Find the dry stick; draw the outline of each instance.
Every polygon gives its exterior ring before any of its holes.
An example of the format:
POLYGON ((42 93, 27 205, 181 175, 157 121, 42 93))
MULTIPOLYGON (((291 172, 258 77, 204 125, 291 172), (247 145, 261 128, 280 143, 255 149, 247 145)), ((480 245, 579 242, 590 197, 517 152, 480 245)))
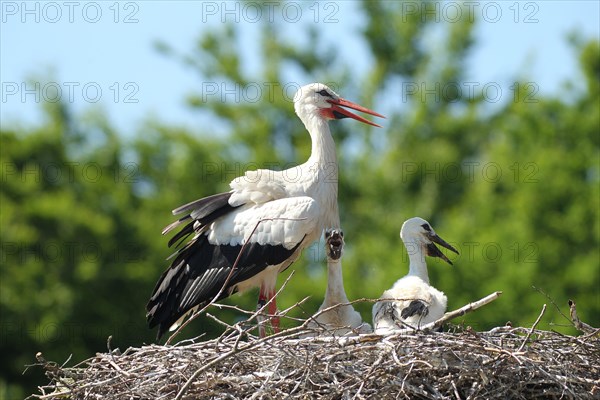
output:
MULTIPOLYGON (((226 308, 231 308, 239 310, 245 313, 251 313, 251 315, 246 319, 237 323, 231 327, 231 332, 237 331, 238 335, 234 347, 235 348, 241 339, 243 334, 247 334, 249 330, 253 329, 255 328, 244 329, 240 326, 253 320, 258 315, 263 312, 264 309, 267 308, 271 301, 278 296, 285 288, 292 277, 296 271, 291 271, 290 275, 286 279, 279 290, 276 292, 275 296, 267 302, 264 306, 257 310, 252 313, 235 306, 223 305, 215 304, 215 306, 226 308)), ((290 310, 297 306, 303 303, 309 299, 309 297, 304 298, 291 307, 283 311, 284 315, 290 310)), ((228 331, 229 330, 225 330, 223 334, 217 339, 219 343, 228 331)), ((224 322, 220 321, 221 323, 225 324, 224 322)))
MULTIPOLYGON (((309 317, 305 320, 314 322, 319 328, 326 330, 327 326, 325 323, 321 323, 315 319, 319 316, 334 309, 354 304, 361 301, 367 300, 369 299, 359 299, 344 303, 338 303, 317 311, 317 312, 309 317)), ((347 328, 354 329, 350 326, 341 326, 339 327, 334 327, 333 330, 336 330, 342 328, 347 328)))
MULTIPOLYGON (((252 315, 245 320, 239 323, 245 323, 251 321, 264 312, 272 301, 274 301, 284 289, 293 276, 294 276, 295 272, 293 269, 280 288, 271 299, 264 304, 261 308, 252 313, 252 315)), ((300 304, 306 301, 309 298, 307 297, 295 304, 300 304)), ((285 311, 287 313, 289 309, 285 311)), ((292 306, 295 307, 296 305, 292 306)))
POLYGON ((571 321, 568 316, 564 314, 564 313, 555 301, 546 293, 541 289, 535 286, 532 286, 533 289, 537 291, 541 294, 545 296, 552 304, 561 315, 570 322, 572 322, 571 321))
POLYGON ((261 223, 267 221, 280 220, 284 220, 299 221, 307 218, 299 218, 295 219, 291 218, 266 218, 258 221, 243 245, 242 246, 230 271, 225 281, 219 291, 209 303, 204 306, 201 310, 195 312, 185 321, 180 325, 177 329, 168 339, 164 344, 167 345, 179 334, 181 330, 200 315, 210 306, 219 299, 219 298, 225 290, 233 274, 236 269, 242 254, 258 227, 261 223))
POLYGON ((575 301, 569 300, 568 302, 570 310, 570 316, 575 328, 584 333, 590 333, 595 334, 600 332, 600 328, 596 328, 580 320, 577 314, 576 305, 575 301))
MULTIPOLYGON (((262 310, 269 304, 268 302, 260 309, 250 311, 243 309, 235 305, 227 304, 213 303, 214 307, 221 309, 228 309, 233 310, 241 314, 248 315, 247 319, 239 323, 246 323, 250 321, 263 311, 262 310)), ((308 300, 311 296, 307 296, 296 304, 284 310, 278 311, 281 316, 287 317, 286 314, 290 311, 308 300)), ((275 294, 278 295, 291 277, 294 273, 296 272, 292 270, 290 275, 283 284, 281 289, 275 294)), ((297 318, 288 317, 291 319, 298 320, 297 318)), ((301 320, 303 323, 304 319, 301 320)))
POLYGON ((235 330, 235 327, 226 323, 227 322, 222 321, 215 316, 209 313, 206 313, 206 316, 211 319, 218 323, 220 325, 224 326, 225 328, 225 332, 230 331, 231 329, 231 331, 235 330))
POLYGON ((544 314, 546 310, 546 304, 544 304, 541 310, 540 314, 532 326, 522 343, 517 351, 517 353, 521 352, 529 339, 533 333, 536 327, 540 321, 544 314))
POLYGON ((464 315, 481 307, 490 303, 498 298, 502 295, 503 291, 497 291, 477 301, 468 304, 456 310, 446 313, 444 316, 434 323, 436 328, 440 326, 445 322, 460 316, 464 315))
MULTIPOLYGON (((235 326, 246 323, 254 319, 263 312, 268 306, 284 289, 295 273, 293 269, 289 275, 283 283, 279 290, 277 291, 273 297, 260 308, 253 312, 246 320, 238 322, 235 326)), ((305 298, 301 300, 288 309, 284 310, 284 313, 286 313, 293 308, 303 303, 309 299, 309 297, 305 297, 305 298)), ((253 329, 255 328, 250 328, 253 329)))
POLYGON ((498 298, 502 293, 502 291, 497 291, 477 301, 468 304, 456 310, 449 312, 445 313, 441 318, 434 322, 426 325, 422 327, 422 330, 432 330, 436 329, 440 327, 446 322, 455 318, 462 316, 479 308, 490 303, 498 298))
POLYGON ((453 379, 451 382, 451 384, 452 386, 457 400, 461 400, 461 397, 459 393, 455 383, 453 379))
POLYGON ((382 362, 385 356, 385 353, 382 353, 378 358, 371 366, 361 381, 361 383, 356 393, 354 394, 353 399, 357 399, 360 394, 369 377, 373 372, 378 365, 382 362))
MULTIPOLYGON (((245 310, 237 306, 233 305, 215 303, 214 306, 220 309, 231 309, 236 311, 240 313, 250 315, 244 320, 239 322, 232 326, 230 326, 224 322, 219 320, 215 317, 209 314, 206 314, 218 322, 231 328, 235 328, 242 324, 248 323, 254 319, 265 310, 272 300, 271 298, 264 306, 259 309, 252 311, 245 310)), ((307 296, 293 305, 284 310, 279 311, 280 316, 287 317, 287 313, 297 307, 298 307, 307 301, 311 296, 307 296)), ((275 298, 283 291, 287 284, 294 274, 295 272, 293 269, 290 274, 286 279, 279 290, 276 293, 274 297, 275 298)), ((227 330, 220 336, 222 337, 228 332, 227 330)))

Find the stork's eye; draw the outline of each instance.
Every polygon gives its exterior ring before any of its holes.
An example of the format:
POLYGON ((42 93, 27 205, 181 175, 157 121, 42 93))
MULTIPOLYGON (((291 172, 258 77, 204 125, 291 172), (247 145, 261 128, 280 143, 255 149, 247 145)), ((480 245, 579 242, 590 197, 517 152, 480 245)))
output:
POLYGON ((325 89, 323 89, 318 92, 317 93, 325 97, 329 97, 332 98, 333 96, 325 89))
POLYGON ((428 224, 425 224, 421 225, 423 229, 424 229, 429 232, 431 232, 431 228, 428 224))

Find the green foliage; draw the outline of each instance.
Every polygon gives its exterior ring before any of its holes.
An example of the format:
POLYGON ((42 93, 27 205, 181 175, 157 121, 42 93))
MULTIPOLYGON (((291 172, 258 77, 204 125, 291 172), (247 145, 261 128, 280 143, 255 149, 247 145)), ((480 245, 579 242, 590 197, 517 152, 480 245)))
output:
MULTIPOLYGON (((38 372, 21 374, 39 350, 49 359, 79 361, 105 349, 110 334, 113 348, 152 342, 155 334, 145 327, 145 305, 170 253, 159 230, 173 220, 169 210, 194 199, 229 189, 227 183, 247 169, 264 168, 282 169, 304 161, 310 152, 309 138, 293 111, 290 93, 283 93, 287 70, 297 70, 304 80, 330 82, 343 95, 377 109, 370 100, 401 95, 384 91, 389 82, 414 83, 416 90, 404 97, 402 111, 388 110, 384 129, 374 129, 351 121, 331 122, 340 160, 339 202, 347 246, 343 261, 346 286, 349 298, 377 297, 407 270, 407 256, 398 234, 404 219, 417 215, 429 220, 440 235, 460 249, 453 268, 431 259, 431 281, 448 295, 451 309, 499 289, 504 297, 463 320, 481 330, 506 323, 531 325, 546 299, 534 286, 548 294, 565 310, 568 297, 577 301, 582 319, 596 326, 600 324, 600 136, 600 53, 598 41, 574 43, 585 82, 560 99, 533 94, 531 83, 521 77, 509 98, 492 108, 483 95, 467 98, 449 90, 434 98, 424 93, 421 84, 459 85, 473 38, 473 23, 466 21, 443 25, 445 42, 436 44, 436 54, 423 39, 434 24, 420 17, 399 13, 400 2, 364 2, 362 6, 367 23, 362 37, 374 58, 369 76, 354 76, 330 49, 295 46, 280 39, 283 25, 261 23, 261 42, 255 47, 265 61, 256 77, 245 72, 240 37, 243 28, 232 24, 202 36, 193 50, 179 59, 196 69, 206 84, 260 85, 264 94, 255 102, 237 101, 200 92, 189 96, 189 106, 219 122, 226 135, 216 135, 206 126, 194 132, 149 121, 134 140, 126 142, 102 115, 72 116, 65 105, 45 105, 47 119, 41 128, 2 130, 0 158, 2 169, 0 228, 2 245, 0 310, 2 314, 1 352, 10 362, 1 365, 0 397, 20 396, 45 380, 38 372)), ((282 309, 309 295, 302 318, 316 311, 327 285, 323 249, 317 243, 292 267, 297 271, 279 301, 282 309)), ((208 319, 201 319, 187 328, 186 336, 216 335, 221 329, 208 319)), ((255 308, 255 295, 246 294, 226 300, 249 310, 255 308)), ((550 307, 542 326, 566 322, 550 307)), ((318 29, 306 33, 310 45, 322 42, 318 29)), ((224 321, 239 318, 234 312, 215 310, 224 321)), ((366 320, 370 319, 370 303, 357 305, 366 320)), ((168 46, 160 44, 165 54, 175 54, 168 46)), ((555 324, 551 328, 573 333, 555 324)))

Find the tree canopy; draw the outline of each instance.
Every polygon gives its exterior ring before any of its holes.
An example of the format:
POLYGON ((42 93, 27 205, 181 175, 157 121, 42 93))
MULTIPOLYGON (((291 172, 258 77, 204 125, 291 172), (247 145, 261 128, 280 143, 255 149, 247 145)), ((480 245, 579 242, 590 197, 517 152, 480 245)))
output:
MULTIPOLYGON (((332 123, 340 163, 339 204, 347 244, 343 262, 346 289, 350 298, 376 298, 407 270, 408 259, 398 233, 404 220, 417 215, 429 220, 438 233, 460 251, 452 268, 436 260, 428 260, 432 283, 447 294, 452 309, 499 289, 505 293, 500 300, 464 318, 464 323, 481 330, 507 323, 531 325, 548 297, 564 308, 569 298, 577 300, 582 318, 596 327, 600 322, 600 45, 598 40, 572 40, 573 57, 578 57, 583 83, 565 86, 565 93, 553 96, 538 93, 534 77, 517 77, 500 101, 490 101, 494 91, 475 87, 473 96, 465 95, 466 58, 474 42, 474 21, 464 20, 443 24, 400 12, 401 3, 364 1, 360 9, 367 23, 361 37, 374 62, 368 74, 357 76, 332 48, 319 48, 319 31, 307 29, 307 43, 298 46, 283 40, 281 21, 260 21, 260 42, 255 45, 265 61, 254 75, 245 73, 240 25, 231 23, 202 34, 191 51, 180 55, 163 43, 159 47, 177 62, 183 62, 195 69, 204 85, 187 99, 189 106, 219 123, 225 135, 216 135, 206 125, 190 130, 149 119, 134 138, 125 138, 101 111, 75 116, 67 103, 44 103, 45 121, 40 127, 2 127, 0 153, 2 177, 0 192, 2 354, 7 361, 0 368, 0 398, 23 397, 44 379, 36 372, 21 373, 39 350, 49 359, 79 361, 105 349, 108 335, 114 348, 153 342, 155 333, 145 327, 145 304, 171 253, 159 231, 172 220, 170 210, 191 200, 229 189, 228 182, 250 168, 284 169, 307 159, 311 141, 294 113, 290 94, 281 89, 295 86, 285 78, 291 68, 306 79, 295 87, 314 81, 328 82, 342 95, 377 110, 382 99, 393 99, 402 109, 387 109, 383 130, 344 121, 332 123), (264 89, 276 82, 280 85, 251 101, 224 102, 222 95, 206 95, 211 83, 235 85, 239 90, 264 89), (433 25, 446 31, 434 49, 422 40, 433 25)), ((318 308, 326 287, 324 253, 317 243, 292 266, 296 272, 278 301, 283 309, 308 295, 312 297, 295 316, 306 317, 318 308)), ((202 317, 188 327, 183 336, 216 335, 221 327, 202 317)), ((574 334, 554 308, 550 307, 540 326, 574 334)), ((255 307, 256 296, 247 293, 227 300, 249 310, 255 307)), ((356 305, 366 321, 371 319, 371 302, 356 305)), ((239 318, 232 310, 219 313, 224 320, 239 318)))

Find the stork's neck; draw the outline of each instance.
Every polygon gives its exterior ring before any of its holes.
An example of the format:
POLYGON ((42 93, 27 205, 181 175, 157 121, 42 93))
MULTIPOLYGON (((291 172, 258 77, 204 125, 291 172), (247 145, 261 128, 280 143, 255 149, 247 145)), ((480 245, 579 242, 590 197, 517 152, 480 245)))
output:
POLYGON ((335 164, 336 168, 336 178, 337 176, 337 160, 335 144, 331 134, 327 120, 319 116, 313 116, 304 123, 311 137, 312 144, 311 155, 307 163, 314 166, 317 163, 320 169, 326 169, 328 165, 335 164))
POLYGON ((321 226, 318 230, 320 236, 321 230, 327 227, 336 228, 340 228, 340 222, 337 199, 338 191, 338 166, 336 152, 335 143, 330 132, 327 120, 319 116, 306 117, 299 114, 307 129, 311 137, 312 147, 311 154, 307 162, 299 167, 303 170, 303 174, 307 179, 304 183, 305 192, 319 200, 322 211, 322 217, 319 222, 321 226))
POLYGON ((429 283, 428 271, 427 266, 425 259, 425 254, 423 246, 419 243, 413 242, 405 242, 405 245, 408 252, 409 258, 409 270, 408 275, 412 276, 416 276, 420 278, 427 283, 429 283))
POLYGON ((327 261, 328 277, 328 285, 326 291, 324 303, 326 307, 341 303, 347 303, 348 299, 344 290, 342 268, 340 260, 330 260, 329 257, 327 261))

